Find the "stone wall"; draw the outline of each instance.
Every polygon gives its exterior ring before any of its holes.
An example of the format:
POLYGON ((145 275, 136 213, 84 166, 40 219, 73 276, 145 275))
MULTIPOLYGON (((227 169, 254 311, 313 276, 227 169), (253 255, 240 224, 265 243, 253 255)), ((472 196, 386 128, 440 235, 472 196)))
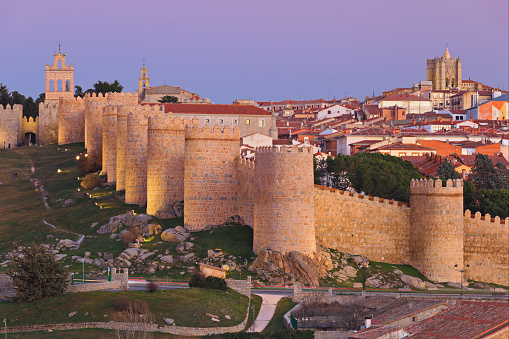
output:
MULTIPOLYGON (((158 211, 168 211, 168 205, 176 201, 184 201, 184 173, 185 151, 185 122, 179 118, 175 118, 171 115, 156 117, 150 117, 148 121, 148 147, 147 170, 147 214, 154 215, 158 215, 158 211)), ((187 119, 187 125, 191 121, 187 119)))
POLYGON ((255 175, 254 185, 255 189, 254 224, 254 252, 257 253, 262 249, 266 248, 283 253, 291 251, 298 251, 305 254, 310 254, 316 251, 315 228, 315 217, 314 213, 315 205, 313 194, 313 159, 312 148, 305 147, 301 148, 284 146, 279 149, 275 147, 257 147, 256 152, 255 175))
POLYGON ((51 101, 46 102, 41 102, 39 105, 39 135, 38 139, 40 144, 58 143, 58 128, 59 123, 58 119, 59 115, 59 105, 58 101, 55 102, 51 101))
POLYGON ((0 147, 5 148, 13 148, 17 147, 18 143, 22 140, 21 129, 22 109, 22 105, 7 105, 4 109, 4 105, 0 105, 0 147))
POLYGON ((255 193, 254 185, 255 171, 255 161, 239 157, 237 170, 238 174, 238 214, 242 219, 245 224, 254 228, 254 215, 255 193))
POLYGON ((442 180, 422 180, 412 180, 410 187, 410 204, 411 208, 410 223, 410 252, 412 265, 430 280, 441 282, 460 282, 460 272, 453 269, 454 265, 463 268, 463 237, 464 233, 463 224, 463 180, 448 180, 446 187, 442 187, 442 180))
POLYGON ((117 113, 117 121, 116 156, 116 190, 119 191, 125 190, 126 169, 127 127, 127 114, 130 109, 126 106, 118 106, 117 113))
POLYGON ((238 127, 232 130, 226 126, 223 130, 217 125, 212 129, 206 125, 203 129, 195 125, 186 127, 185 163, 184 186, 184 222, 187 229, 193 231, 198 231, 208 226, 222 224, 230 217, 237 214, 237 188, 238 182, 236 165, 240 147, 240 140, 238 127))
POLYGON ((102 171, 106 173, 107 177, 107 182, 110 186, 116 183, 117 150, 117 120, 118 108, 117 104, 112 106, 106 106, 103 111, 103 121, 102 125, 103 129, 102 136, 103 134, 102 151, 102 171))
POLYGON ((124 284, 120 281, 110 281, 112 282, 90 283, 70 285, 68 286, 67 291, 68 293, 83 292, 87 292, 104 290, 115 289, 120 289, 124 287, 124 284))
POLYGON ((58 144, 61 145, 73 143, 82 142, 85 140, 85 102, 81 97, 68 99, 60 98, 58 105, 58 144))
POLYGON ((466 278, 478 281, 489 282, 509 286, 509 218, 502 220, 498 217, 493 218, 488 214, 482 217, 480 211, 473 215, 467 210, 464 215, 464 263, 469 265, 468 269, 465 274, 466 278))
POLYGON ((29 146, 31 142, 31 138, 26 136, 26 133, 34 133, 36 136, 35 144, 39 144, 39 117, 34 118, 32 117, 23 117, 21 120, 21 132, 20 136, 25 145, 29 146))
POLYGON ((350 254, 361 254, 367 256, 370 260, 401 264, 409 262, 409 247, 410 209, 407 204, 395 201, 343 191, 321 186, 315 186, 315 214, 316 236, 318 243, 350 254))
POLYGON ((85 147, 89 156, 95 158, 102 154, 102 144, 103 122, 103 109, 107 104, 107 98, 102 95, 102 93, 97 94, 93 93, 93 94, 85 96, 85 147))
POLYGON ((251 280, 251 276, 247 276, 247 280, 235 280, 230 278, 226 279, 227 285, 230 288, 241 294, 251 297, 251 285, 252 281, 251 280))

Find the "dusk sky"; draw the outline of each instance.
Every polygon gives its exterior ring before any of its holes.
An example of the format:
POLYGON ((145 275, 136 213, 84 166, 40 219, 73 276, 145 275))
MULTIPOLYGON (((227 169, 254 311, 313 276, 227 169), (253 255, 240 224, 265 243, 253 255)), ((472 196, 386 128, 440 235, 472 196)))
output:
POLYGON ((1 0, 0 13, 1 48, 0 57, 0 83, 27 96, 36 97, 44 91, 44 66, 53 63, 53 52, 58 50, 59 37, 68 62, 75 66, 75 84, 86 90, 99 80, 111 82, 117 78, 128 92, 136 90, 144 57, 151 86, 167 84, 185 89, 211 99, 215 103, 230 103, 237 99, 265 100, 339 98, 350 95, 363 99, 367 96, 397 87, 410 87, 415 82, 426 79, 426 59, 443 55, 447 42, 452 57, 460 56, 463 64, 463 79, 471 78, 491 86, 508 89, 508 0, 466 0, 388 1, 370 0, 358 1, 328 0, 304 1, 256 0, 119 1, 105 0, 79 1, 1 0))

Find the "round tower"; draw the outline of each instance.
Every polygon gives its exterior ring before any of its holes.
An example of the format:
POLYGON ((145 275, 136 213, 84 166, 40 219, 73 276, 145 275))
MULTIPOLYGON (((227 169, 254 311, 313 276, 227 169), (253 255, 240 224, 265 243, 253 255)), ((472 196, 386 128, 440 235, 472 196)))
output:
POLYGON ((237 172, 236 167, 237 158, 240 153, 240 134, 237 126, 232 131, 228 126, 222 130, 216 125, 212 130, 208 125, 203 128, 195 126, 188 126, 186 130, 185 163, 184 186, 184 222, 187 229, 194 231, 199 231, 208 226, 224 223, 228 218, 237 214, 237 172))
POLYGON ((136 109, 136 113, 127 113, 126 155, 125 153, 126 160, 125 165, 126 170, 125 175, 125 203, 130 204, 142 204, 146 203, 147 185, 147 163, 148 141, 148 118, 136 109))
MULTIPOLYGON (((102 154, 102 150, 103 114, 103 109, 106 104, 106 98, 101 93, 97 94, 94 93, 90 96, 85 97, 86 106, 85 107, 85 146, 90 157, 100 159, 102 154)), ((102 160, 99 162, 102 163, 102 160)))
POLYGON ((116 150, 116 190, 120 191, 125 189, 125 179, 126 151, 127 143, 126 145, 127 135, 127 112, 128 110, 126 106, 119 106, 117 112, 117 127, 116 150))
POLYGON ((185 145, 185 131, 183 120, 169 115, 165 117, 150 117, 148 121, 148 148, 147 171, 147 214, 156 215, 158 211, 166 211, 169 204, 178 201, 184 201, 184 167, 185 145))
POLYGON ((463 220, 463 183, 462 179, 452 180, 447 180, 446 187, 442 187, 442 180, 420 180, 412 180, 410 186, 410 252, 412 265, 430 280, 441 282, 460 282, 460 272, 454 268, 456 264, 458 269, 463 269, 463 239, 464 235, 463 220))
POLYGON ((279 149, 275 147, 260 147, 256 148, 255 179, 254 246, 254 253, 266 248, 284 253, 295 251, 310 254, 316 251, 314 216, 313 154, 311 146, 301 148, 284 146, 279 149))

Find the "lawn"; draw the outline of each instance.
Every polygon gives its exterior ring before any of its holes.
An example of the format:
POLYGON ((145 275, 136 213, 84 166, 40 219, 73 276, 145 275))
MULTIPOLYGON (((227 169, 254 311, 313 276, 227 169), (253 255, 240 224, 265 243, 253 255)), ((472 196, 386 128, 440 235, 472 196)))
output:
POLYGON ((194 327, 233 326, 243 322, 248 304, 248 298, 231 290, 223 291, 208 289, 190 288, 188 289, 162 290, 152 293, 145 291, 69 293, 30 303, 14 303, 7 301, 0 302, 0 317, 7 317, 7 326, 34 324, 44 324, 74 322, 105 321, 113 321, 116 317, 114 303, 117 298, 124 295, 133 300, 144 298, 148 304, 156 324, 165 324, 163 318, 171 318, 175 320, 176 325, 194 327), (220 323, 211 321, 207 313, 217 315, 221 321, 220 323), (70 319, 68 314, 75 311, 79 312, 70 319), (224 315, 229 315, 231 320, 226 319, 224 315))
POLYGON ((284 330, 285 328, 283 320, 284 315, 292 308, 296 305, 291 298, 287 297, 279 300, 273 317, 267 326, 263 331, 265 333, 276 332, 284 330))

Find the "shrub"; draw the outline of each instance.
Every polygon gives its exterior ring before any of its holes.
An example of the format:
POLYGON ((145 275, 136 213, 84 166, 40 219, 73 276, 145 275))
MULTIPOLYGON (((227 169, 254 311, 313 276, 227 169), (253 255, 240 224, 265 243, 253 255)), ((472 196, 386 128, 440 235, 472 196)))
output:
POLYGON ((119 312, 123 312, 128 310, 130 305, 130 301, 128 297, 123 295, 118 297, 117 297, 115 301, 114 302, 114 307, 115 311, 119 312))
POLYGON ((102 159, 101 155, 98 155, 94 156, 90 156, 86 157, 84 156, 80 156, 80 158, 77 162, 77 168, 80 175, 84 175, 100 171, 102 167, 102 159))
POLYGON ((145 299, 140 298, 135 300, 131 303, 132 311, 137 314, 145 314, 149 313, 149 308, 148 304, 145 299))
POLYGON ((151 293, 155 292, 159 290, 159 284, 157 282, 153 281, 149 281, 149 283, 147 285, 147 291, 151 293))
POLYGON ((141 236, 141 230, 138 226, 134 226, 129 229, 130 230, 122 234, 122 240, 126 246, 131 243, 132 243, 141 236))
POLYGON ((21 252, 22 255, 17 257, 12 260, 11 267, 7 273, 11 278, 16 292, 15 299, 22 301, 34 301, 40 299, 54 296, 65 292, 68 284, 68 274, 61 264, 55 260, 54 255, 46 252, 46 247, 36 245, 34 241, 31 244, 24 246, 21 252))
POLYGON ((198 269, 195 269, 192 274, 188 284, 189 284, 190 287, 201 287, 202 284, 205 279, 205 277, 203 273, 198 269))
POLYGON ((226 291, 227 289, 227 284, 225 280, 225 279, 220 278, 212 276, 209 276, 205 278, 205 279, 199 287, 204 288, 212 289, 216 289, 226 291))
POLYGON ((83 180, 82 178, 81 185, 82 187, 87 190, 91 190, 95 188, 96 187, 101 187, 103 183, 103 179, 97 174, 91 173, 93 174, 87 174, 83 180))

